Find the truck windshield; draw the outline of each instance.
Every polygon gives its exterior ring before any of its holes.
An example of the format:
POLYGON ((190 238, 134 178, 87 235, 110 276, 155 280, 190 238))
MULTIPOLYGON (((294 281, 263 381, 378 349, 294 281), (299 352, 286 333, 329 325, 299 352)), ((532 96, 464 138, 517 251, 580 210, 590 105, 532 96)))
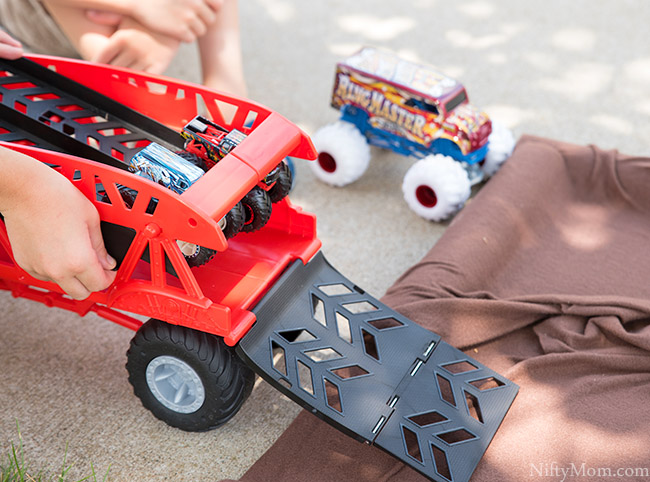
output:
POLYGON ((462 90, 461 92, 454 97, 448 102, 446 103, 445 107, 448 113, 449 112, 453 110, 453 109, 467 100, 467 98, 465 90, 462 90))
POLYGON ((404 106, 405 105, 429 112, 438 115, 438 110, 436 106, 432 104, 419 99, 411 98, 404 102, 404 106))

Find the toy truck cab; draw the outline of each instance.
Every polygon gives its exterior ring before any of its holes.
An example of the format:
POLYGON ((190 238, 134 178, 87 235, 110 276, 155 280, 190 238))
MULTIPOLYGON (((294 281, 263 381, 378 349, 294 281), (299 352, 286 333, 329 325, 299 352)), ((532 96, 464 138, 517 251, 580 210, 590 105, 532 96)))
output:
POLYGON ((332 97, 332 106, 341 111, 342 120, 353 123, 366 137, 371 144, 391 149, 402 154, 422 157, 434 153, 449 155, 458 160, 473 164, 483 159, 486 155, 488 137, 491 131, 491 123, 487 115, 469 103, 466 91, 461 83, 427 66, 421 66, 398 58, 389 53, 370 48, 366 48, 337 65, 335 81, 332 97))
POLYGON ((312 166, 317 178, 334 185, 342 186, 357 180, 367 168, 370 157, 368 144, 390 149, 399 154, 427 160, 424 164, 432 164, 431 159, 437 159, 436 167, 422 168, 420 162, 413 166, 417 173, 405 177, 405 197, 411 208, 426 219, 441 220, 456 212, 469 197, 470 187, 496 171, 512 149, 511 135, 499 126, 495 126, 486 114, 470 103, 464 85, 430 66, 404 60, 389 52, 367 47, 337 65, 331 104, 341 113, 340 122, 323 127, 312 137, 320 156, 312 166), (506 137, 505 148, 500 147, 503 142, 491 142, 493 130, 501 137, 506 137), (432 178, 452 179, 444 186, 432 178), (424 178, 423 185, 416 180, 424 178))
POLYGON ((234 129, 230 131, 202 116, 197 116, 185 126, 181 134, 186 141, 184 146, 185 150, 201 158, 211 167, 215 164, 246 138, 245 134, 238 130, 234 129))

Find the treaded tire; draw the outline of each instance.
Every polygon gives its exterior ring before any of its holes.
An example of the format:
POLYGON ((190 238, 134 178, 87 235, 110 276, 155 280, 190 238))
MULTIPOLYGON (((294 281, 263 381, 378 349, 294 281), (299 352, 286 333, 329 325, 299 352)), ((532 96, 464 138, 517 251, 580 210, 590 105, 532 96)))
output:
MULTIPOLYGON (((127 352, 127 362, 126 366, 135 395, 140 399, 144 407, 151 411, 159 419, 176 428, 193 432, 210 430, 228 421, 240 408, 252 391, 254 374, 235 353, 233 348, 227 346, 221 338, 184 327, 173 325, 151 318, 136 333, 127 352), (160 382, 154 381, 155 368, 150 370, 148 383, 147 373, 148 367, 160 366, 159 360, 177 360, 180 366, 189 366, 202 384, 203 401, 199 408, 194 409, 189 405, 177 404, 153 393, 151 387, 160 382), (178 410, 168 408, 161 400, 167 404, 180 407, 178 410), (191 413, 183 413, 184 407, 190 407, 191 413)), ((160 377, 160 379, 174 381, 173 377, 160 377)), ((188 392, 190 401, 192 393, 188 392)))
POLYGON ((241 202, 239 202, 226 214, 225 219, 226 225, 223 231, 224 235, 226 239, 230 239, 240 232, 244 224, 245 220, 244 208, 241 202))
POLYGON ((135 202, 137 195, 137 191, 127 187, 118 184, 118 190, 126 206, 130 209, 132 208, 135 202))
POLYGON ((351 183, 359 179, 367 169, 370 161, 370 149, 366 139, 353 124, 343 121, 338 122, 327 125, 318 130, 312 137, 313 144, 318 152, 318 159, 309 164, 317 178, 326 183, 340 187, 351 183))
POLYGON ((259 230, 267 223, 271 216, 272 210, 272 203, 267 193, 256 185, 241 201, 244 208, 244 224, 241 231, 246 232, 253 232, 259 230))
POLYGON ((515 139, 513 133, 504 125, 500 123, 492 121, 492 132, 489 137, 488 151, 482 166, 482 170, 487 177, 491 177, 499 170, 502 165, 511 155, 515 145, 515 139))
POLYGON ((187 262, 190 267, 198 267, 203 265, 210 261, 218 251, 212 249, 206 248, 202 246, 195 246, 195 250, 193 254, 187 255, 183 253, 185 258, 187 262))
POLYGON ((277 179, 273 187, 269 190, 268 194, 272 203, 278 202, 288 195, 291 190, 293 181, 291 170, 287 163, 283 161, 278 166, 279 170, 277 179))
POLYGON ((206 173, 208 169, 205 160, 199 156, 190 152, 183 150, 179 151, 175 153, 184 159, 187 160, 197 167, 201 168, 206 173))
POLYGON ((461 164, 450 157, 439 154, 435 154, 418 161, 407 171, 403 181, 402 188, 405 200, 411 209, 420 216, 426 219, 434 221, 441 221, 453 215, 461 209, 471 194, 471 187, 469 179, 461 164))

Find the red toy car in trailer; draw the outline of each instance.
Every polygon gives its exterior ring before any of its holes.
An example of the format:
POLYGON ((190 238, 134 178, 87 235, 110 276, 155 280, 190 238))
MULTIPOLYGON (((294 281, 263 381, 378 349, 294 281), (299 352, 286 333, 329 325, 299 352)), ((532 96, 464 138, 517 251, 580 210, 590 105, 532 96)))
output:
POLYGON ((356 439, 377 445, 435 481, 468 480, 516 395, 518 387, 375 299, 333 269, 319 251, 315 217, 292 205, 286 196, 276 202, 266 225, 253 232, 241 232, 227 239, 219 222, 253 189, 260 186, 287 156, 314 160, 317 155, 309 138, 290 121, 263 106, 184 82, 72 60, 34 55, 30 60, 0 61, 0 143, 41 160, 64 175, 95 205, 101 217, 107 249, 119 262, 116 279, 109 288, 82 301, 70 300, 56 284, 34 280, 15 264, 4 225, 0 223, 0 287, 11 294, 84 315, 91 312, 136 331, 127 355, 129 379, 146 409, 172 426, 194 431, 211 429, 231 419, 253 389, 253 370, 290 398, 356 439), (244 135, 200 177, 180 194, 125 169, 130 160, 153 142, 180 152, 187 145, 179 132, 196 116, 198 104, 207 106, 206 121, 244 135), (217 251, 204 265, 191 267, 180 246, 185 242, 217 251), (222 117, 219 104, 227 103, 236 111, 230 123, 222 117), (144 325, 135 315, 152 317, 144 325))

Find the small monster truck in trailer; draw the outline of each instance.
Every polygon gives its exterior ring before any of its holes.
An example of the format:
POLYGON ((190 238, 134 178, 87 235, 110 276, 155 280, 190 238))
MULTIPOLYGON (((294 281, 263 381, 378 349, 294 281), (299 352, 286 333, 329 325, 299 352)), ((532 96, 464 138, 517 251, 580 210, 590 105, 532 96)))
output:
POLYGON ((34 157, 66 177, 94 204, 100 215, 107 250, 119 261, 113 285, 80 301, 69 299, 56 284, 34 279, 16 265, 4 225, 0 222, 0 288, 18 296, 84 315, 91 312, 136 332, 127 354, 127 368, 134 393, 156 417, 182 430, 199 431, 215 428, 233 417, 251 392, 255 372, 294 401, 360 441, 379 446, 435 481, 467 481, 517 394, 516 385, 442 341, 439 336, 419 326, 364 292, 332 267, 321 254, 314 216, 293 205, 286 196, 284 158, 315 159, 317 154, 309 138, 290 121, 263 106, 188 83, 80 61, 41 56, 0 62, 0 143, 34 157), (266 222, 248 231, 228 228, 245 209, 236 208, 255 189, 276 200, 266 222), (236 109, 232 122, 225 121, 218 106, 224 102, 236 109), (208 112, 197 118, 197 104, 204 104, 208 112), (193 253, 210 250, 198 263, 193 253), (137 314, 151 318, 143 324, 137 314))

